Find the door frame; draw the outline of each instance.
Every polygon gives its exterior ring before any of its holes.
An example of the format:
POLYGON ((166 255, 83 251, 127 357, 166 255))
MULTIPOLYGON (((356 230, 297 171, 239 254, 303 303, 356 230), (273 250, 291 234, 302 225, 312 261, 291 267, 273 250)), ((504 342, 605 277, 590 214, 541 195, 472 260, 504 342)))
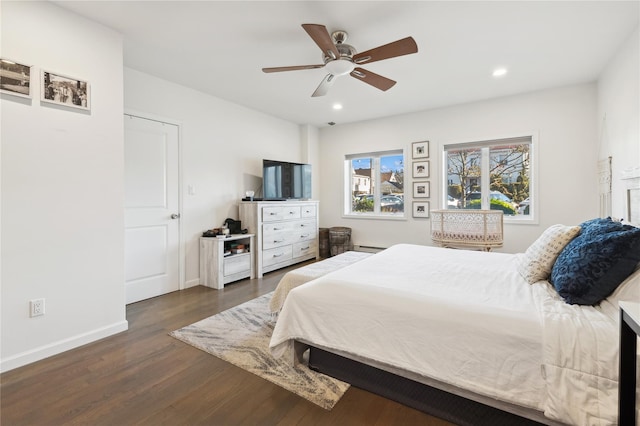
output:
POLYGON ((183 175, 182 133, 182 122, 174 119, 150 113, 124 107, 123 120, 130 116, 138 118, 177 126, 178 130, 178 211, 180 218, 178 225, 178 239, 179 243, 178 252, 179 261, 178 270, 179 285, 178 287, 180 291, 185 289, 185 277, 186 273, 185 268, 185 247, 183 221, 184 221, 183 208, 183 193, 182 189, 183 175))

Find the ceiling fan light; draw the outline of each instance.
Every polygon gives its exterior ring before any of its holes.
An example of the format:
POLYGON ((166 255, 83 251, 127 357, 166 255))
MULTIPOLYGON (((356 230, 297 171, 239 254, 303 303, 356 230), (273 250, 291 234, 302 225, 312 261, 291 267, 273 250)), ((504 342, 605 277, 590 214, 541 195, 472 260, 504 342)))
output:
POLYGON ((328 71, 333 75, 343 75, 351 73, 355 67, 352 61, 344 59, 340 59, 328 62, 327 62, 325 66, 328 71))

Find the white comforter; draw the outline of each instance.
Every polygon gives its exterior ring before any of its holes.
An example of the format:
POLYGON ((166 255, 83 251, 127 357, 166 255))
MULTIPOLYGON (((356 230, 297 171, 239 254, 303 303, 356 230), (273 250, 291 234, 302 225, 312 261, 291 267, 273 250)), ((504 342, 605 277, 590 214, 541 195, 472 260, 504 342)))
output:
POLYGON ((594 425, 615 423, 617 396, 617 321, 614 308, 604 314, 600 308, 575 308, 561 301, 546 282, 528 285, 517 272, 517 255, 446 249, 401 244, 294 289, 289 293, 273 333, 270 346, 274 356, 286 356, 293 361, 293 341, 298 340, 431 378, 490 397, 542 411, 550 417, 569 424, 594 425), (590 378, 583 381, 585 370, 590 378))
POLYGON ((536 298, 543 313, 543 374, 547 386, 543 407, 546 417, 576 425, 608 425, 617 424, 618 407, 619 323, 619 309, 606 300, 596 307, 573 305, 567 305, 549 285, 540 285, 535 288, 538 295, 536 298))

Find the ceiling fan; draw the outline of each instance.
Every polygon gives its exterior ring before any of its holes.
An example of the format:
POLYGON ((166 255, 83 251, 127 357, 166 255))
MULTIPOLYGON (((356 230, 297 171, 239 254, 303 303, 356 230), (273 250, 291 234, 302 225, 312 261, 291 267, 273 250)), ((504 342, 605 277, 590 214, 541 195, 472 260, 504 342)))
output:
POLYGON ((416 53, 418 49, 414 39, 409 37, 359 53, 351 45, 345 44, 348 34, 344 31, 336 31, 330 34, 324 25, 314 24, 301 24, 304 29, 323 52, 323 64, 262 68, 263 72, 267 73, 310 69, 325 68, 327 74, 312 95, 314 97, 325 95, 338 77, 347 74, 383 91, 387 90, 394 86, 397 82, 359 67, 359 65, 410 54, 416 53))

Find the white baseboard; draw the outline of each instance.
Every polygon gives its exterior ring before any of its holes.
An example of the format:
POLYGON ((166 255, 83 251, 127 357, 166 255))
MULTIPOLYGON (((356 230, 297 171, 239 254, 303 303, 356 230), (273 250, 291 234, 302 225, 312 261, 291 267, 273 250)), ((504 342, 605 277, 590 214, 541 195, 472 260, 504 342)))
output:
POLYGON ((61 353, 66 351, 98 340, 128 330, 128 321, 125 320, 114 324, 52 343, 0 360, 0 372, 5 372, 61 353))
POLYGON ((193 287, 200 285, 200 279, 198 278, 196 279, 190 280, 185 282, 184 289, 190 288, 193 287))

